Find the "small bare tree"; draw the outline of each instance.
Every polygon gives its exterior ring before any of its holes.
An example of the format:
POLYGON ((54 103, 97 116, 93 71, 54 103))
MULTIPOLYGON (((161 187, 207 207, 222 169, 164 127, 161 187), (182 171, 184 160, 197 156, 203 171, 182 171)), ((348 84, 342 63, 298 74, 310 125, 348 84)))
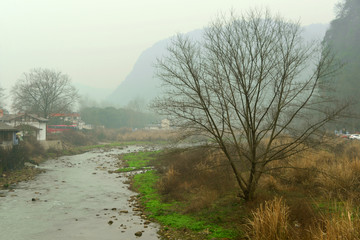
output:
POLYGON ((34 113, 46 118, 52 113, 59 113, 71 111, 71 108, 75 105, 79 98, 78 91, 71 84, 69 76, 60 72, 47 69, 36 68, 38 69, 33 69, 28 73, 24 73, 24 77, 18 80, 14 87, 12 89, 12 100, 13 98, 12 106, 16 111, 34 113))
POLYGON ((202 40, 196 41, 179 34, 168 49, 168 54, 157 62, 158 75, 161 79, 165 88, 165 94, 153 103, 153 107, 160 113, 171 117, 173 123, 193 134, 204 134, 212 138, 214 143, 222 150, 232 169, 240 189, 240 196, 246 200, 252 199, 259 180, 263 173, 271 170, 270 163, 276 161, 280 162, 306 148, 306 142, 316 139, 316 134, 326 123, 335 119, 346 109, 346 104, 335 103, 329 107, 323 103, 330 100, 318 97, 319 79, 334 73, 334 60, 331 54, 325 51, 321 55, 321 45, 303 43, 299 24, 287 22, 266 12, 254 11, 237 18, 233 13, 230 18, 221 17, 205 29, 202 40))
POLYGON ((5 89, 0 87, 0 109, 4 107, 3 104, 5 103, 3 103, 5 96, 5 92, 4 94, 5 89))

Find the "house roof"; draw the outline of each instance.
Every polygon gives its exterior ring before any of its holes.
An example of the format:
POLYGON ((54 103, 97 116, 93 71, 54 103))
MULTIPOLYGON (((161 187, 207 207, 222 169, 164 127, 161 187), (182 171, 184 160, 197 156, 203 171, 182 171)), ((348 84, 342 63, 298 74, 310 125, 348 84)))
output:
POLYGON ((4 116, 0 118, 0 121, 10 121, 18 118, 22 118, 24 116, 29 116, 39 121, 40 122, 47 122, 48 120, 48 119, 40 117, 36 116, 38 115, 32 114, 23 113, 21 114, 12 114, 4 115, 4 116))
POLYGON ((1 122, 0 123, 0 131, 5 131, 14 132, 18 132, 18 130, 14 128, 13 127, 1 122))

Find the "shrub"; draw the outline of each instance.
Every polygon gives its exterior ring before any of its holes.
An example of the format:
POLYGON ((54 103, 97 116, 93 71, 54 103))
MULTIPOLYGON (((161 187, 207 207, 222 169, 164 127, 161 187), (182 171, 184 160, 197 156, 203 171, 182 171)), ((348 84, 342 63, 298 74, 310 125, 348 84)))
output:
POLYGON ((23 168, 24 166, 25 161, 28 160, 28 155, 26 147, 22 144, 20 145, 15 146, 12 148, 6 149, 0 148, 0 168, 1 172, 3 171, 7 171, 19 169, 23 168))
POLYGON ((162 155, 154 164, 162 176, 159 182, 159 191, 169 200, 187 201, 189 203, 187 211, 197 210, 208 207, 219 197, 236 191, 235 179, 226 160, 219 151, 202 147, 188 149, 172 150, 162 155))
POLYGON ((72 144, 73 145, 78 146, 82 146, 89 145, 96 142, 94 139, 80 131, 67 131, 60 134, 60 138, 63 142, 72 144))

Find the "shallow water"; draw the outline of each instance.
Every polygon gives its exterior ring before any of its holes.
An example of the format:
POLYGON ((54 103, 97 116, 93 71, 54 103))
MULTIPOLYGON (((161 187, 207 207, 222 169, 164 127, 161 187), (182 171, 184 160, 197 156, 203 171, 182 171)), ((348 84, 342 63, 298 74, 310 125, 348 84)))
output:
POLYGON ((6 195, 0 198, 0 239, 15 240, 34 239, 38 240, 75 239, 94 240, 131 239, 144 239, 148 240, 159 239, 157 234, 158 226, 152 222, 146 229, 143 224, 144 220, 133 211, 128 201, 135 193, 129 190, 127 184, 123 183, 126 179, 126 175, 115 173, 111 174, 107 171, 117 169, 115 154, 141 150, 140 147, 131 146, 123 149, 115 149, 108 151, 98 150, 78 155, 68 156, 46 161, 40 167, 46 169, 46 172, 39 175, 34 180, 18 184, 13 192, 9 191, 1 191, 0 195, 6 195), (133 235, 139 231, 143 231, 140 238, 133 235), (121 210, 127 210, 129 213, 120 213, 121 210), (114 222, 110 226, 109 221, 114 222))

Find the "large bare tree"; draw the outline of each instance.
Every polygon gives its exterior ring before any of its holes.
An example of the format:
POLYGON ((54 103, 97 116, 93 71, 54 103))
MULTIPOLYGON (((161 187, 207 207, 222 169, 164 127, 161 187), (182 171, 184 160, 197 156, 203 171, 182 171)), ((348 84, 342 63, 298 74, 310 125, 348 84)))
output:
POLYGON ((34 113, 46 118, 52 113, 59 113, 71 111, 79 98, 78 91, 71 84, 69 76, 58 71, 49 70, 49 69, 36 68, 31 70, 29 73, 24 73, 23 78, 19 79, 12 89, 12 100, 13 98, 12 106, 16 111, 34 113))
POLYGON ((164 86, 164 95, 154 102, 153 107, 161 114, 171 117, 172 122, 183 129, 186 134, 203 134, 213 139, 214 144, 221 149, 232 169, 240 190, 240 196, 246 200, 252 199, 261 175, 272 169, 272 162, 280 162, 306 148, 309 141, 315 141, 318 137, 317 133, 328 122, 336 119, 346 110, 347 104, 334 103, 329 107, 324 107, 324 101, 331 101, 331 99, 320 98, 318 92, 319 78, 333 74, 335 61, 330 53, 325 51, 321 54, 321 45, 303 42, 299 24, 286 21, 267 12, 259 11, 252 11, 239 17, 232 13, 230 17, 222 16, 205 29, 202 40, 196 41, 179 34, 167 49, 169 54, 158 60, 157 69, 164 86))

